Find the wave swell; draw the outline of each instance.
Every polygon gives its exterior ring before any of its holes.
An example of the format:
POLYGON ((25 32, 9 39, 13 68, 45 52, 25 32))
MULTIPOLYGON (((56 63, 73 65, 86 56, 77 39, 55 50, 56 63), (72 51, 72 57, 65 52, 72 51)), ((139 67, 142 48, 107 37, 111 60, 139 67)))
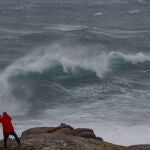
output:
MULTIPOLYGON (((1 70, 0 77, 0 101, 2 105, 0 107, 1 111, 8 111, 11 113, 17 112, 20 114, 18 115, 23 115, 27 113, 30 107, 30 105, 27 100, 21 101, 12 93, 14 86, 12 83, 12 78, 21 75, 27 75, 33 73, 43 74, 45 71, 49 71, 57 65, 61 65, 65 73, 73 73, 78 71, 79 70, 83 70, 93 72, 95 73, 97 77, 101 78, 105 77, 106 74, 110 74, 108 73, 114 70, 110 67, 112 67, 112 64, 117 66, 119 64, 124 64, 128 63, 129 64, 136 65, 147 62, 150 63, 150 56, 146 55, 142 53, 132 54, 124 54, 120 52, 113 52, 107 53, 101 52, 97 52, 97 54, 91 52, 91 50, 88 50, 84 47, 79 46, 73 48, 55 44, 50 46, 51 47, 36 50, 22 58, 17 60, 8 66, 3 70, 1 70), (8 104, 11 105, 11 110, 9 109, 8 108, 8 104), (19 113, 22 112, 24 113, 19 113)), ((23 87, 23 90, 26 90, 26 87, 23 87)), ((28 90, 29 95, 32 94, 28 90)), ((27 99, 28 97, 29 96, 25 97, 27 99)))

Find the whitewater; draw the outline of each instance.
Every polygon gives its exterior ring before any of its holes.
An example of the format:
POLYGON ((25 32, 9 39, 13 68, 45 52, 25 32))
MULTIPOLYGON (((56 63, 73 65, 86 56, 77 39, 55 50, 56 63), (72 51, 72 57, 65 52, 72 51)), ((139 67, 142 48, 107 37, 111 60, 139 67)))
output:
MULTIPOLYGON (((12 115, 16 131, 20 136, 23 130, 37 126, 56 126, 62 122, 77 127, 89 127, 93 129, 98 136, 103 137, 104 140, 117 144, 128 145, 149 143, 150 105, 150 63, 149 42, 150 36, 149 7, 150 3, 146 0, 110 0, 106 1, 100 0, 89 1, 84 0, 80 1, 49 1, 45 0, 42 2, 33 0, 24 2, 7 0, 0 2, 1 19, 0 28, 0 113, 7 111, 12 115)), ((2 130, 0 136, 2 138, 2 130)))

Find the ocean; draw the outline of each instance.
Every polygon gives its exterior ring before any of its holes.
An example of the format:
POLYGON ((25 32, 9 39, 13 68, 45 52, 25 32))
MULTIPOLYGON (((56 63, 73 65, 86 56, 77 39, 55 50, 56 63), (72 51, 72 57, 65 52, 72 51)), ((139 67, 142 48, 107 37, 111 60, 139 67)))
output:
MULTIPOLYGON (((149 143, 150 135, 150 37, 150 0, 40 0, 1 0, 0 3, 0 113, 6 111, 12 116, 16 131, 20 136, 22 131, 31 127, 44 126, 56 126, 61 123, 65 123, 77 127, 85 127, 92 128, 97 136, 101 137, 106 141, 124 145, 139 144, 149 143)), ((0 137, 3 136, 1 130, 0 137)))

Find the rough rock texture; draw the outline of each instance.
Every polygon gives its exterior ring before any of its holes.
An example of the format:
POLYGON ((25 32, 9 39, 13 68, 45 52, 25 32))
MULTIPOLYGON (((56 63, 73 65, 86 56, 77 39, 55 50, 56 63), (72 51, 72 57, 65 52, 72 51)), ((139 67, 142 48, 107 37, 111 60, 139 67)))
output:
MULTIPOLYGON (((29 129, 23 132, 21 136, 21 150, 150 150, 150 145, 137 145, 126 147, 112 144, 104 141, 101 137, 97 137, 92 129, 84 128, 80 128, 74 129, 74 128, 70 126, 65 124, 61 124, 60 126, 56 127, 38 127, 29 129)), ((13 139, 9 139, 8 142, 8 147, 12 150, 20 150, 15 140, 13 139)), ((0 140, 0 147, 3 147, 3 140, 0 140)))
MULTIPOLYGON (((102 138, 98 137, 97 138, 92 129, 84 128, 80 128, 74 129, 74 128, 70 126, 65 124, 61 124, 60 126, 56 127, 42 127, 32 128, 27 130, 22 133, 21 138, 21 149, 24 150, 123 150, 125 147, 112 144, 105 142, 104 142, 102 138)), ((12 149, 17 149, 18 147, 16 141, 9 139, 8 143, 8 147, 12 149)), ((3 140, 1 140, 0 143, 0 147, 3 147, 3 140)))
MULTIPOLYGON (((34 134, 49 133, 56 133, 68 135, 77 136, 88 138, 98 139, 94 133, 95 132, 91 129, 85 128, 79 128, 75 129, 72 127, 68 125, 62 123, 60 126, 56 127, 42 127, 32 128, 27 130, 23 132, 21 137, 23 137, 27 135, 34 134)), ((99 140, 102 140, 102 138, 99 138, 99 140)))
POLYGON ((125 150, 150 150, 150 145, 133 145, 135 146, 130 146, 124 149, 125 150))
POLYGON ((41 133, 43 134, 34 135, 36 134, 32 135, 33 134, 23 137, 22 138, 22 146, 21 146, 23 150, 60 150, 121 150, 122 148, 122 147, 111 144, 98 140, 86 138, 75 136, 70 136, 72 135, 67 136, 64 134, 52 133, 54 134, 45 133, 41 133))
POLYGON ((31 128, 27 130, 22 133, 22 136, 25 136, 31 134, 35 134, 48 133, 50 129, 51 130, 52 130, 55 128, 53 127, 38 127, 34 128, 31 128))

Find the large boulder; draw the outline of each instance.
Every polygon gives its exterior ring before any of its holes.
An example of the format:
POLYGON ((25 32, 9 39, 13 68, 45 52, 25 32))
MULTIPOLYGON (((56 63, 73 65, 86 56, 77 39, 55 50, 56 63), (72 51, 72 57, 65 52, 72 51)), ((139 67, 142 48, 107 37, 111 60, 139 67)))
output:
POLYGON ((78 133, 85 132, 89 132, 93 133, 95 132, 91 129, 87 128, 77 128, 74 130, 78 133))
POLYGON ((28 130, 23 133, 21 137, 21 144, 22 142, 21 148, 24 150, 122 150, 124 147, 116 145, 111 144, 103 141, 102 138, 98 137, 95 135, 93 130, 88 128, 80 128, 74 129, 73 127, 62 123, 58 127, 48 128, 36 128, 38 129, 34 128, 28 130), (36 132, 37 130, 37 134, 36 132))
MULTIPOLYGON (((95 135, 93 130, 88 128, 77 128, 76 130, 75 128, 76 135, 81 137, 90 138, 96 139, 96 135, 95 135)), ((102 141, 102 138, 101 139, 102 141)))
MULTIPOLYGON (((72 127, 68 125, 64 124, 61 124, 57 127, 42 127, 32 128, 27 130, 22 133, 21 138, 21 149, 24 150, 123 150, 124 147, 108 143, 109 142, 104 142, 102 138, 98 137, 97 138, 92 129, 84 128, 79 128, 75 129, 72 127)), ((9 139, 8 143, 8 147, 16 150, 18 146, 15 140, 9 139)), ((0 147, 3 147, 3 142, 1 139, 0 143, 0 147)))
POLYGON ((21 137, 21 141, 22 145, 21 146, 22 150, 122 150, 123 148, 123 147, 111 144, 103 141, 92 139, 75 136, 62 134, 56 133, 48 134, 50 133, 41 133, 43 134, 38 134, 28 135, 21 137))
POLYGON ((81 149, 79 150, 84 150, 84 145, 81 144, 80 140, 77 139, 74 141, 72 136, 67 136, 63 134, 53 133, 54 134, 44 133, 43 134, 37 135, 31 135, 25 136, 21 138, 22 144, 21 148, 23 149, 21 150, 70 150, 76 150, 81 149))
MULTIPOLYGON (((87 128, 80 128, 74 129, 72 126, 64 124, 65 123, 61 123, 59 126, 55 127, 42 127, 32 128, 27 130, 22 133, 22 137, 23 136, 31 134, 35 134, 48 133, 53 133, 66 134, 70 135, 83 137, 86 138, 91 138, 98 139, 94 133, 95 132, 91 129, 87 128)), ((102 138, 98 138, 101 139, 102 141, 102 138)))
POLYGON ((49 131, 54 129, 54 127, 34 127, 36 128, 31 128, 23 132, 21 136, 23 136, 31 134, 35 134, 48 133, 49 131))

